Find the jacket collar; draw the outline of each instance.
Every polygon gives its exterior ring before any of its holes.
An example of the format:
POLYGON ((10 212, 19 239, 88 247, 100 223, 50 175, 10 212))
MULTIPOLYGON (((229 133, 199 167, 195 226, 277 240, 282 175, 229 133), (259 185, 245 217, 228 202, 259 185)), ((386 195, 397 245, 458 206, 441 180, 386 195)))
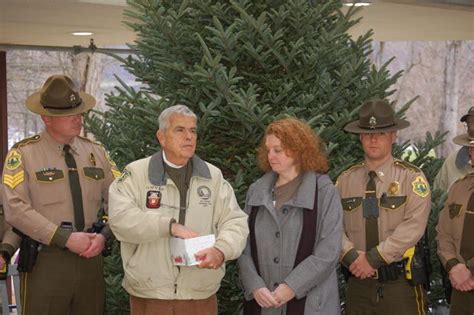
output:
MULTIPOLYGON (((150 182, 154 185, 158 186, 165 185, 167 176, 164 176, 164 164, 162 152, 161 150, 154 154, 151 158, 148 169, 148 175, 150 182)), ((210 180, 212 178, 210 172, 209 168, 206 163, 196 155, 194 154, 192 158, 193 168, 192 177, 196 176, 210 180)))
MULTIPOLYGON (((272 210, 272 191, 277 178, 277 174, 271 171, 264 174, 260 179, 255 182, 253 194, 249 197, 248 204, 250 206, 264 206, 272 210)), ((310 209, 313 209, 317 176, 315 172, 305 172, 301 183, 294 197, 284 204, 294 207, 310 209)))

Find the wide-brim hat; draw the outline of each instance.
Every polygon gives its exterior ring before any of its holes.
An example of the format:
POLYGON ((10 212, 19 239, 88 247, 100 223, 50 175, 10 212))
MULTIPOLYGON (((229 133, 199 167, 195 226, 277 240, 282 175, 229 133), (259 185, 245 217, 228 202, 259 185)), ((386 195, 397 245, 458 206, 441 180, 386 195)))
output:
POLYGON ((453 137, 453 142, 459 145, 471 147, 474 147, 474 123, 471 122, 467 124, 467 133, 459 135, 454 138, 453 137))
POLYGON ((95 106, 96 102, 94 97, 84 92, 80 92, 76 89, 72 80, 68 77, 64 75, 53 75, 48 78, 44 84, 41 90, 29 96, 26 101, 27 108, 32 112, 40 115, 51 116, 67 116, 84 113, 88 111, 95 106))
POLYGON ((472 107, 468 110, 468 113, 467 113, 461 117, 460 121, 462 122, 466 122, 469 115, 470 116, 474 116, 474 106, 472 107))
POLYGON ((401 119, 395 117, 394 111, 387 101, 378 99, 375 99, 364 102, 359 112, 359 119, 348 123, 344 128, 345 131, 358 134, 365 133, 378 133, 395 131, 403 129, 411 125, 408 121, 401 119))

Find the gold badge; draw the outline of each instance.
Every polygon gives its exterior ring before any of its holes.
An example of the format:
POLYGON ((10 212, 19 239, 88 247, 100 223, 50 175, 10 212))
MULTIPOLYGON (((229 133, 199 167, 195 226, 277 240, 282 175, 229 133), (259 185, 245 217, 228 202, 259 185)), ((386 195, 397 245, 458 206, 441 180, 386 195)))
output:
POLYGON ((423 198, 427 196, 429 193, 429 189, 428 185, 422 176, 417 176, 413 182, 412 183, 413 192, 419 196, 423 198))
POLYGON ((22 157, 19 151, 15 149, 12 149, 8 154, 6 159, 6 163, 5 168, 9 170, 14 170, 18 168, 22 163, 21 159, 22 157))
POLYGON ((388 190, 389 194, 393 196, 398 194, 400 190, 400 183, 398 181, 394 181, 390 183, 388 190))
POLYGON ((376 125, 377 125, 377 121, 376 117, 372 116, 371 116, 369 120, 369 124, 371 129, 375 129, 376 125))
POLYGON ((93 166, 96 166, 96 160, 94 154, 91 152, 89 157, 90 161, 93 166))

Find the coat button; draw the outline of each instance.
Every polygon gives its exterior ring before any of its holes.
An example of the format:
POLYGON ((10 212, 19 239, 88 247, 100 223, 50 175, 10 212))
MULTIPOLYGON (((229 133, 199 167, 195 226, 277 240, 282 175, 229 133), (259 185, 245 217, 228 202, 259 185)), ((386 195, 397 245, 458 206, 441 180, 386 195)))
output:
POLYGON ((288 208, 283 208, 282 212, 284 213, 282 214, 286 214, 284 215, 288 214, 288 208))
POLYGON ((275 234, 275 237, 278 238, 280 237, 280 233, 278 230, 275 234))
POLYGON ((279 259, 278 257, 275 257, 273 261, 274 261, 274 263, 278 264, 280 260, 279 259))

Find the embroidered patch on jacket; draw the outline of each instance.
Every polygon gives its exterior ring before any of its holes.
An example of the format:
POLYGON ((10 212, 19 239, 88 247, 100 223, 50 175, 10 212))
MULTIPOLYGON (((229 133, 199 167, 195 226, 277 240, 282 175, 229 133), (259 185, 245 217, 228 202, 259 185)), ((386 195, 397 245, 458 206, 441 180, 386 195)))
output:
POLYGON ((423 198, 427 196, 429 194, 429 190, 428 185, 422 176, 417 176, 413 182, 412 181, 413 192, 419 196, 423 198))
POLYGON ((161 192, 160 191, 150 190, 151 191, 147 191, 146 200, 146 207, 152 209, 156 209, 160 207, 161 196, 161 192))
POLYGON ((197 193, 201 200, 200 199, 199 204, 206 207, 211 205, 211 200, 210 202, 211 195, 211 191, 209 187, 202 185, 204 186, 199 186, 197 189, 197 193))
POLYGON ((12 149, 8 154, 6 158, 6 163, 5 168, 8 170, 13 170, 17 169, 22 163, 22 159, 21 161, 22 156, 20 152, 18 150, 14 149, 12 149))
POLYGON ((450 219, 452 219, 458 216, 459 216, 460 213, 462 208, 462 205, 460 204, 451 203, 448 207, 449 207, 449 215, 450 219))
POLYGON ((3 182, 4 184, 12 189, 14 189, 20 184, 24 181, 25 177, 24 175, 24 171, 23 170, 13 175, 5 174, 3 174, 3 182))
MULTIPOLYGON (((131 176, 131 172, 127 169, 125 168, 121 174, 118 180, 118 183, 122 183, 127 177, 131 176)), ((114 175, 115 177, 115 174, 114 175)))

